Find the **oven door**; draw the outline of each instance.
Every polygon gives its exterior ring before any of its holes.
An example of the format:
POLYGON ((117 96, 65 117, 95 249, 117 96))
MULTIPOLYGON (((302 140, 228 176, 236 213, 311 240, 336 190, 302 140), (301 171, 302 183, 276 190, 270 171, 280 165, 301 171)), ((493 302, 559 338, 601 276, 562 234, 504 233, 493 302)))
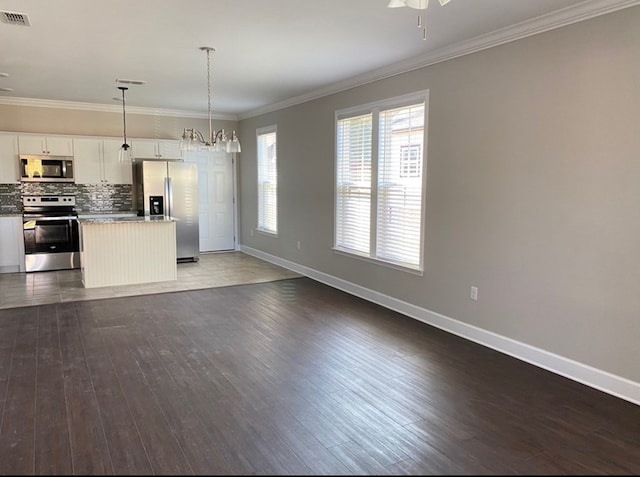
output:
POLYGON ((23 219, 23 229, 25 248, 25 255, 47 253, 67 253, 79 251, 77 218, 72 216, 60 217, 39 217, 35 218, 26 216, 23 219))

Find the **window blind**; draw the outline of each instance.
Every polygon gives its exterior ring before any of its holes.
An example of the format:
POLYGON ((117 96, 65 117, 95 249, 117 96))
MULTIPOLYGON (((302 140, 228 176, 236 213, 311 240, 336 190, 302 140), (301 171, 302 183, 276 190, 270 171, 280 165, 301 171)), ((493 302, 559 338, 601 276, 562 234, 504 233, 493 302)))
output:
POLYGON ((372 114, 366 114, 359 116, 339 119, 337 123, 336 204, 336 220, 335 241, 336 247, 369 255, 370 250, 371 196, 372 179, 371 154, 372 114))
POLYGON ((258 229, 271 233, 277 233, 277 133, 276 128, 272 127, 257 131, 257 138, 258 180, 258 229))
POLYGON ((414 266, 420 265, 422 209, 422 169, 424 126, 424 103, 381 111, 379 117, 379 140, 378 157, 376 256, 381 259, 414 266))

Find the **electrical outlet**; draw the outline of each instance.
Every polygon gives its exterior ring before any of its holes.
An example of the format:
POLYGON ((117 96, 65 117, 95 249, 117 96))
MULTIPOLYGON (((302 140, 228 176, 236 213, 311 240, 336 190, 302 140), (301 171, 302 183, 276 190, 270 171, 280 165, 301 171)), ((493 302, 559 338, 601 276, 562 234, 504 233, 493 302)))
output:
POLYGON ((252 238, 254 235, 254 229, 250 229, 252 230, 250 231, 251 233, 252 238))
POLYGON ((470 294, 470 298, 473 300, 477 301, 478 299, 478 287, 474 286, 471 286, 470 294))
POLYGON ((300 250, 301 248, 301 242, 299 241, 297 241, 297 249, 300 250))

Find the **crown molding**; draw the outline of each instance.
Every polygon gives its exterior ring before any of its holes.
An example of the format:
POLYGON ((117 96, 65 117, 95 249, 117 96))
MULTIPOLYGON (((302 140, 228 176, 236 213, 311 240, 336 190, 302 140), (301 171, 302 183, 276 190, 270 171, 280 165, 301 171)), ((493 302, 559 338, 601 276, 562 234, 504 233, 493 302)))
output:
POLYGON ((531 36, 627 8, 640 4, 640 0, 587 0, 578 4, 507 27, 443 48, 357 76, 348 79, 308 93, 244 113, 238 115, 238 119, 243 120, 303 103, 360 86, 445 61, 531 36))
MULTIPOLYGON (((0 105, 61 109, 99 112, 122 113, 122 105, 101 104, 39 99, 15 97, 0 97, 0 105)), ((192 111, 141 107, 127 106, 127 113, 132 114, 188 118, 208 119, 208 114, 199 112, 192 111)), ((232 114, 212 114, 212 119, 237 121, 239 116, 232 114)))

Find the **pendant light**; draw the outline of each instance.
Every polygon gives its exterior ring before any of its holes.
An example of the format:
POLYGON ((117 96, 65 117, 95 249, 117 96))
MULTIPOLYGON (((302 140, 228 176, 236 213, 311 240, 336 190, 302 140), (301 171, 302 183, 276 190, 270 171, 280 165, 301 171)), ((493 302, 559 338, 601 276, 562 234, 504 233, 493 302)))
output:
POLYGON ((123 135, 124 141, 119 150, 118 155, 118 161, 124 163, 128 162, 132 162, 132 153, 131 146, 127 143, 126 130, 126 124, 125 101, 125 91, 129 88, 122 86, 117 86, 122 92, 123 119, 123 135))
POLYGON ((180 143, 180 149, 184 151, 196 151, 200 150, 211 151, 221 151, 231 153, 241 151, 240 143, 235 131, 232 131, 231 136, 228 138, 223 128, 215 132, 212 127, 211 102, 211 84, 210 77, 211 73, 210 58, 211 52, 215 52, 215 49, 211 47, 200 47, 200 50, 205 51, 207 58, 207 76, 208 110, 209 134, 206 140, 201 132, 196 129, 190 128, 184 128, 180 143))

